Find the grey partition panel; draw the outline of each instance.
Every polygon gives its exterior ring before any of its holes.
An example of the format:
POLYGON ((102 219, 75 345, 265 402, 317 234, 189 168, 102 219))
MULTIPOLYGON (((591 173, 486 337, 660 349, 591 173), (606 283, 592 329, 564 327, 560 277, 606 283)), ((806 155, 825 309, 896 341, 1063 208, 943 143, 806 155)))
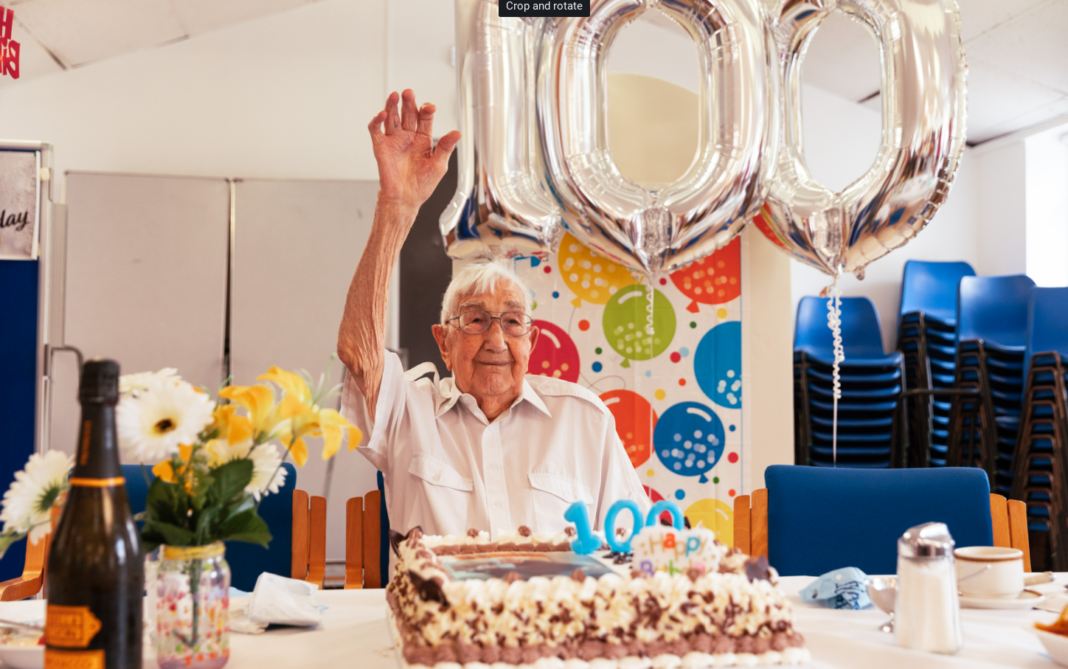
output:
MULTIPOLYGON (((65 290, 65 343, 79 348, 88 357, 114 357, 126 373, 175 367, 186 380, 214 391, 225 377, 223 368, 230 200, 228 182, 224 179, 143 176, 73 172, 67 173, 67 248, 65 290)), ((72 452, 75 444, 79 411, 76 399, 77 371, 72 356, 57 354, 52 417, 53 447, 72 452)))
MULTIPOLYGON (((291 371, 306 370, 317 380, 330 366, 330 355, 336 351, 337 334, 349 285, 370 231, 378 187, 377 182, 246 180, 236 183, 236 223, 232 283, 231 332, 231 371, 237 384, 250 384, 272 364, 291 371)), ((349 497, 360 496, 376 487, 374 468, 361 455, 343 449, 335 458, 328 496, 327 558, 344 558, 345 502, 349 497)), ((327 464, 321 460, 321 440, 309 440, 310 457, 306 466, 298 470, 298 487, 312 495, 323 495, 327 486, 327 464)), ((343 365, 336 360, 331 368, 333 383, 340 382, 343 365)), ((340 399, 335 397, 326 404, 336 408, 340 399)))

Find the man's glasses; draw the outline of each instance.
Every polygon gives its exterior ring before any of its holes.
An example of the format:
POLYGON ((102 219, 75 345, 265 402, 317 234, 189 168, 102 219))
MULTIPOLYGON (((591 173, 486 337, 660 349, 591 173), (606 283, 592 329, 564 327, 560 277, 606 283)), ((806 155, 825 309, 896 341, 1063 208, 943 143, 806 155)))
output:
POLYGON ((531 329, 533 320, 530 316, 521 312, 504 312, 496 315, 484 310, 471 310, 463 313, 459 316, 450 319, 446 322, 458 321, 458 327, 467 334, 475 335, 485 333, 491 326, 493 320, 498 320, 505 334, 515 337, 526 335, 531 329))

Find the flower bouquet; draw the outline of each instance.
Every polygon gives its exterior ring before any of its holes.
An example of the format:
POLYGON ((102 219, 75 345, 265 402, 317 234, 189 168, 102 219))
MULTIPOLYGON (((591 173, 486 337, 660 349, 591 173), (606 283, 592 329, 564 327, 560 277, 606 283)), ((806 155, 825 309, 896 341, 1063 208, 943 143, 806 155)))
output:
POLYGON ((116 417, 120 449, 126 460, 153 464, 154 479, 149 486, 141 533, 146 552, 163 545, 157 593, 158 660, 161 666, 222 666, 228 658, 227 622, 229 570, 223 558, 223 541, 242 541, 267 546, 272 534, 257 512, 260 499, 284 486, 286 471, 281 465, 287 455, 300 467, 309 458, 306 438, 323 437, 323 460, 337 454, 346 432, 350 451, 359 444, 363 434, 336 411, 319 406, 335 389, 327 390, 322 382, 314 393, 305 378, 273 366, 252 386, 224 386, 217 396, 232 403, 218 404, 206 393, 181 380, 171 369, 122 377, 116 417))

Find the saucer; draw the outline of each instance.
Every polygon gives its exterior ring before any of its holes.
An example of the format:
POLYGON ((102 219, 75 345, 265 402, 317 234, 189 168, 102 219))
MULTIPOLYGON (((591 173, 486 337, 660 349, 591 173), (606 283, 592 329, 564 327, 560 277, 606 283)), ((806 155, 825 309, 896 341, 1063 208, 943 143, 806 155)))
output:
POLYGON ((1030 609, 1045 600, 1045 596, 1035 591, 1024 589, 1018 597, 1010 599, 981 598, 960 596, 959 599, 961 607, 981 609, 1030 609))

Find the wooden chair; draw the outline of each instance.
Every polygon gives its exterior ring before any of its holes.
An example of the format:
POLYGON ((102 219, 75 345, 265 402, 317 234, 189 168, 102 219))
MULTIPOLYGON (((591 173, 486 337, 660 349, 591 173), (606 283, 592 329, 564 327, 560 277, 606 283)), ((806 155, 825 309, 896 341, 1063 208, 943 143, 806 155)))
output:
POLYGON ((326 531, 327 508, 325 498, 317 496, 309 496, 304 490, 293 490, 292 564, 291 577, 313 583, 322 589, 325 575, 326 531))
MULTIPOLYGON (((44 588, 50 544, 53 534, 51 533, 35 544, 30 544, 27 538, 26 554, 23 575, 19 577, 0 582, 0 601, 15 601, 34 596, 44 588)), ((54 506, 51 513, 52 528, 54 532, 61 509, 54 506)))
POLYGON ((382 588, 382 578, 380 564, 381 536, 381 492, 376 490, 367 493, 363 498, 355 497, 348 500, 346 506, 346 566, 345 589, 374 588, 382 588))
MULTIPOLYGON (((763 488, 753 491, 752 495, 741 495, 736 497, 734 503, 734 546, 751 556, 768 555, 768 490, 763 488)), ((997 494, 990 494, 990 507, 992 519, 992 527, 995 546, 1016 548, 1023 551, 1023 564, 1025 572, 1031 572, 1031 566, 1026 509, 1025 503, 1017 500, 1007 500, 1004 496, 997 494)))

